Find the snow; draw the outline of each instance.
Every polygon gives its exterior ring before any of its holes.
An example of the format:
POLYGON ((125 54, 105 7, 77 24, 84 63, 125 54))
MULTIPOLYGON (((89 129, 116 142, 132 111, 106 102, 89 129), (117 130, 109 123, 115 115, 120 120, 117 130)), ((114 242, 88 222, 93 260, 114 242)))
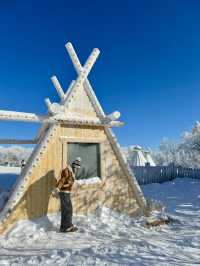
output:
POLYGON ((76 180, 76 183, 80 185, 87 184, 92 184, 96 183, 101 182, 101 179, 98 177, 91 177, 93 178, 84 179, 76 180))
POLYGON ((156 166, 156 165, 150 153, 150 151, 146 150, 145 152, 144 150, 144 155, 146 160, 149 164, 151 166, 156 166))
POLYGON ((79 232, 66 234, 58 232, 60 220, 60 215, 56 214, 33 221, 24 221, 18 222, 12 230, 5 236, 0 236, 0 265, 105 265, 193 265, 197 265, 200 260, 200 181, 191 179, 178 179, 173 182, 169 182, 161 184, 154 184, 143 186, 142 188, 147 198, 152 198, 166 206, 166 213, 173 217, 174 221, 171 225, 165 225, 155 228, 146 228, 144 218, 132 219, 127 216, 111 211, 106 208, 100 208, 95 215, 74 217, 74 222, 79 228, 79 232))
POLYGON ((128 149, 128 160, 130 165, 133 166, 146 166, 144 165, 148 162, 147 161, 143 153, 143 151, 141 147, 137 145, 138 146, 130 146, 128 149))
POLYGON ((166 138, 164 138, 161 142, 158 150, 153 151, 152 155, 157 163, 157 165, 167 165, 171 163, 174 163, 175 165, 179 165, 183 167, 200 168, 200 144, 199 146, 200 140, 200 123, 197 121, 190 132, 186 132, 182 133, 180 138, 177 143, 173 141, 166 138))
POLYGON ((4 166, 0 166, 0 174, 12 174, 19 175, 21 172, 21 167, 14 167, 4 166))

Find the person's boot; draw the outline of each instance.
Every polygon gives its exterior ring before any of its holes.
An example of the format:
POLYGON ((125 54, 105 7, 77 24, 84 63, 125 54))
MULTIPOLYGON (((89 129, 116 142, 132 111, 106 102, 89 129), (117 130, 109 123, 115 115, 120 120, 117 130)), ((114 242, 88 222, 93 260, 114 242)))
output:
POLYGON ((63 233, 74 232, 78 231, 78 228, 75 226, 73 225, 71 226, 66 229, 60 229, 60 232, 63 233))
POLYGON ((67 228, 65 232, 74 232, 78 231, 78 227, 77 227, 73 225, 71 227, 67 228))

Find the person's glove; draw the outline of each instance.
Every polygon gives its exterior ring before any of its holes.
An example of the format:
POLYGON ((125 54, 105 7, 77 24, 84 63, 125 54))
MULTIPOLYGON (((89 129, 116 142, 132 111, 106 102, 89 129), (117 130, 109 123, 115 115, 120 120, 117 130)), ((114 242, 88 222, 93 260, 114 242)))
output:
POLYGON ((58 198, 59 194, 59 190, 60 189, 56 188, 52 191, 52 196, 58 198))

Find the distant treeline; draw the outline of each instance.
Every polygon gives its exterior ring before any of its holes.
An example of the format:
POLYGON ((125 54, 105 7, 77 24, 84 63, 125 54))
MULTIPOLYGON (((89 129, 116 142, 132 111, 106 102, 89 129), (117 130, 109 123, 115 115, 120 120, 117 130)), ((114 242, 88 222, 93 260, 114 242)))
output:
POLYGON ((27 161, 32 151, 32 148, 26 148, 19 146, 12 146, 8 147, 0 147, 0 165, 20 166, 21 166, 21 161, 23 160, 27 161))

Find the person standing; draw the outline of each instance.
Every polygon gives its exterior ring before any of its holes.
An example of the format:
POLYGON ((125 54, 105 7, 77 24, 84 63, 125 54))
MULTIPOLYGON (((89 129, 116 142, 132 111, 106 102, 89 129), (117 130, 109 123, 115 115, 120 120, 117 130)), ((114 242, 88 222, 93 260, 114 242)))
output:
POLYGON ((71 195, 70 197, 71 192, 75 179, 75 174, 78 168, 82 167, 81 166, 81 158, 77 157, 74 162, 73 160, 72 167, 67 165, 62 171, 61 174, 60 178, 57 182, 55 190, 52 192, 53 196, 57 196, 59 193, 61 208, 61 217, 60 232, 73 232, 78 230, 78 228, 77 227, 73 225, 72 220, 73 212, 73 208, 71 200, 71 195))
POLYGON ((83 166, 81 162, 82 162, 82 159, 79 157, 78 157, 73 161, 71 166, 76 179, 79 179, 77 177, 80 175, 79 171, 81 170, 79 169, 83 167, 81 166, 83 166))
POLYGON ((26 164, 25 160, 23 159, 21 162, 21 168, 24 168, 26 164))

